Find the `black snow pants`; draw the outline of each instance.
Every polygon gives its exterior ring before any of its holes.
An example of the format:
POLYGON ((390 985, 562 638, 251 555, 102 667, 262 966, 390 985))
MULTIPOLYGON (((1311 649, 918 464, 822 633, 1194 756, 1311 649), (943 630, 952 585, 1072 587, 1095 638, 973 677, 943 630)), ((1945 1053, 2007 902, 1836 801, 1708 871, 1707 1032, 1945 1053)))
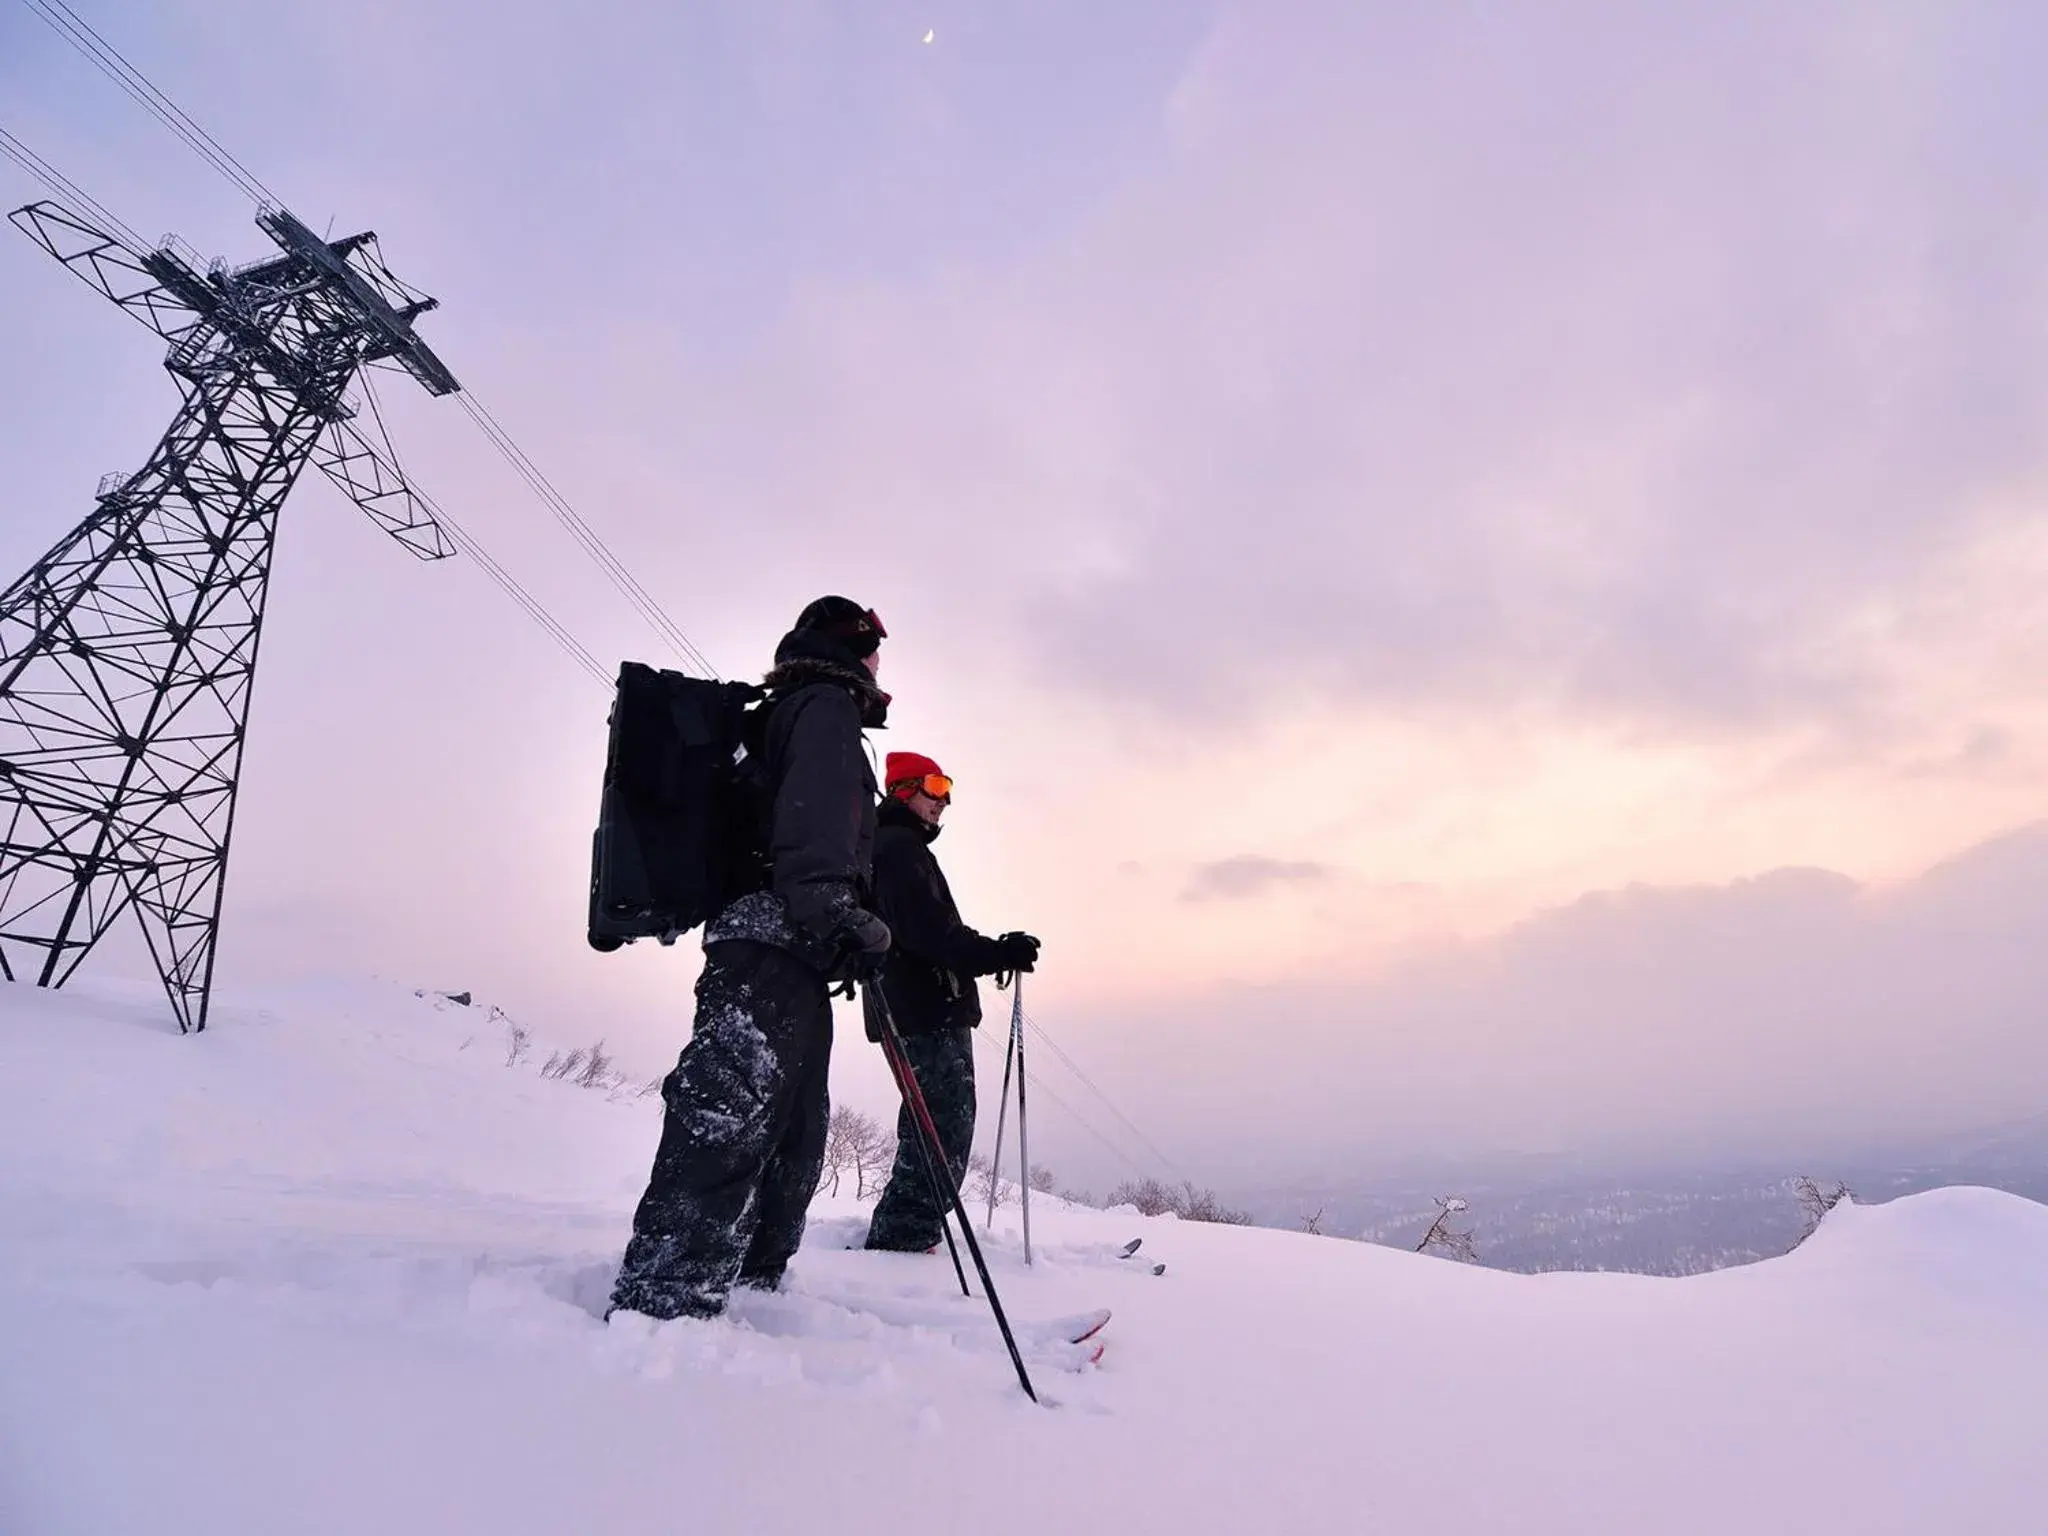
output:
POLYGON ((829 1113, 828 1074, 833 1017, 824 977, 792 954, 769 945, 737 940, 709 944, 699 981, 693 1034, 661 1088, 666 1107, 662 1134, 612 1296, 612 1307, 663 1318, 718 1315, 734 1283, 773 1288, 798 1247, 822 1165, 829 1113))
MULTIPOLYGON (((956 1184, 964 1178, 975 1127, 976 1099, 971 1029, 963 1027, 905 1036, 902 1050, 928 1105, 956 1184)), ((898 1148, 890 1175, 873 1215, 866 1248, 923 1252, 942 1242, 944 1213, 935 1201, 920 1144, 921 1132, 907 1105, 898 1110, 898 1148)))

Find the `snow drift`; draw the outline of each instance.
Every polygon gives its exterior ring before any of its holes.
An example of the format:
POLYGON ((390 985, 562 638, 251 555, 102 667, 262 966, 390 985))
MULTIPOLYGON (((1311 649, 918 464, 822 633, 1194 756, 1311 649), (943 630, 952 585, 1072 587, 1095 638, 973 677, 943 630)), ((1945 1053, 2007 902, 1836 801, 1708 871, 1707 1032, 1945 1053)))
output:
POLYGON ((606 1328, 599 1312, 658 1130, 658 1101, 541 1079, 477 1013, 372 985, 217 1005, 213 1029, 181 1040, 148 995, 0 988, 0 1530, 14 1536, 438 1533, 1251 1531, 1552 1532, 2034 1532, 2048 1500, 2038 1433, 2048 1414, 2048 1208, 1992 1191, 1954 1188, 1880 1207, 1839 1207, 1815 1238, 1788 1258, 1690 1279, 1498 1273, 1324 1237, 1035 1208, 1038 1264, 1025 1269, 1011 1211, 999 1214, 989 1253, 1010 1312, 1024 1324, 1103 1305, 1115 1310, 1102 1365, 1077 1372, 1040 1359, 1044 1409, 1022 1399, 982 1303, 960 1298, 946 1259, 855 1252, 865 1213, 850 1200, 820 1200, 786 1294, 748 1299, 727 1321, 606 1328), (1135 1234, 1164 1276, 1115 1259, 1135 1234))

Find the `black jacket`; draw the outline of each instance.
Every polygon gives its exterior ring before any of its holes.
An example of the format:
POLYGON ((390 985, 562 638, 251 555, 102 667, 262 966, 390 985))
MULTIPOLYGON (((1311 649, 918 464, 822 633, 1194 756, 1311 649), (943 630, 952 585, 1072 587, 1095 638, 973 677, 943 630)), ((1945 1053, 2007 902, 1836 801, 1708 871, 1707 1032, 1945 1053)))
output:
POLYGON ((768 842, 772 887, 796 927, 820 939, 830 936, 854 906, 863 905, 870 882, 876 832, 876 777, 862 743, 861 712, 854 696, 833 681, 804 682, 776 701, 767 724, 766 738, 772 789, 768 842))
POLYGON ((868 902, 876 826, 876 778, 863 744, 863 729, 882 723, 887 702, 859 668, 799 657, 783 660, 767 678, 771 699, 764 735, 769 890, 736 899, 705 927, 705 944, 740 938, 788 949, 823 970, 837 959, 834 936, 850 914, 868 902))
POLYGON ((893 943, 881 976, 882 990, 899 1031, 906 1036, 977 1025, 982 1010, 975 978, 998 970, 1001 957, 996 941, 965 925, 931 846, 938 834, 898 800, 889 799, 879 809, 874 845, 874 908, 892 930, 893 943))

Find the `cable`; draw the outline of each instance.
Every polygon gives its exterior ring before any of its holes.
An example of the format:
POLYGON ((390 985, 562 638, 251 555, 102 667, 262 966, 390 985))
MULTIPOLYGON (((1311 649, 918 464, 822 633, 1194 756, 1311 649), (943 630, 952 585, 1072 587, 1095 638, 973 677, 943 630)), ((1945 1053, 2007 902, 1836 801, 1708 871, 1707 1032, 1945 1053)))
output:
MULTIPOLYGON (((281 206, 283 201, 62 0, 23 0, 32 11, 247 196, 261 205, 281 206)), ((466 412, 618 590, 685 663, 715 677, 718 670, 675 623, 486 408, 466 392, 458 397, 466 412)), ((422 497, 453 539, 588 669, 609 684, 606 671, 457 524, 422 497)), ((45 176, 25 159, 22 163, 41 179, 45 176)))
POLYGON ((1170 1171, 1185 1182, 1191 1182, 1185 1172, 1144 1134, 1036 1021, 1027 1011, 1023 1015, 1025 1023, 1038 1037, 1102 1103, 1142 1145, 1170 1171))
POLYGON ((371 370, 365 369, 358 374, 374 420, 392 464, 412 496, 424 506, 454 542, 578 664, 606 688, 612 686, 612 678, 592 654, 529 593, 474 538, 407 478, 382 414, 371 370))
POLYGON ((533 463, 492 414, 467 391, 457 398, 473 421, 624 597, 681 659, 712 677, 720 676, 718 670, 661 607, 560 492, 533 463))
MULTIPOLYGON (((1081 1128, 1125 1165, 1142 1177, 1152 1177, 1153 1170, 1146 1168, 1100 1130, 1071 1103, 1046 1084, 1041 1074, 1035 1071, 1028 1071, 1030 1081, 1039 1086, 1033 1091, 1041 1093, 1064 1111, 1081 1128)), ((993 1050, 993 1040, 988 1045, 993 1050)))
POLYGON ((453 542, 477 564, 503 590, 555 639, 559 646, 602 687, 609 689, 614 685, 612 677, 590 652, 567 631, 456 521, 415 489, 414 494, 427 506, 453 542))
POLYGON ((5 153, 61 200, 70 202, 80 211, 95 219, 103 232, 116 236, 130 254, 140 257, 148 247, 138 234, 42 157, 4 129, 0 129, 0 153, 5 153))
POLYGON ((1146 1168, 1090 1122, 1074 1105, 1048 1086, 1035 1070, 1028 1074, 1032 1083, 1037 1085, 1032 1092, 1041 1093, 1061 1109, 1084 1131, 1126 1166, 1142 1177, 1152 1177, 1153 1170, 1146 1168))
POLYGON ((62 37, 247 196, 260 204, 281 205, 279 198, 100 35, 63 0, 23 0, 26 5, 62 37))

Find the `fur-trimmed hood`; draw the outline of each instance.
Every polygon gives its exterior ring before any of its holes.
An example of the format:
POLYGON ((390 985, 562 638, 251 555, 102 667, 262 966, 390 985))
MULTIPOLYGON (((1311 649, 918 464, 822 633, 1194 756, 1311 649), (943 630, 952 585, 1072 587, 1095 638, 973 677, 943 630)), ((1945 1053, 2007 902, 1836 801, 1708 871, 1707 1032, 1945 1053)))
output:
POLYGON ((764 676, 763 685, 774 695, 784 695, 816 682, 841 685, 854 697, 865 729, 884 729, 891 696, 879 689, 864 666, 821 657, 779 655, 778 663, 764 676))

